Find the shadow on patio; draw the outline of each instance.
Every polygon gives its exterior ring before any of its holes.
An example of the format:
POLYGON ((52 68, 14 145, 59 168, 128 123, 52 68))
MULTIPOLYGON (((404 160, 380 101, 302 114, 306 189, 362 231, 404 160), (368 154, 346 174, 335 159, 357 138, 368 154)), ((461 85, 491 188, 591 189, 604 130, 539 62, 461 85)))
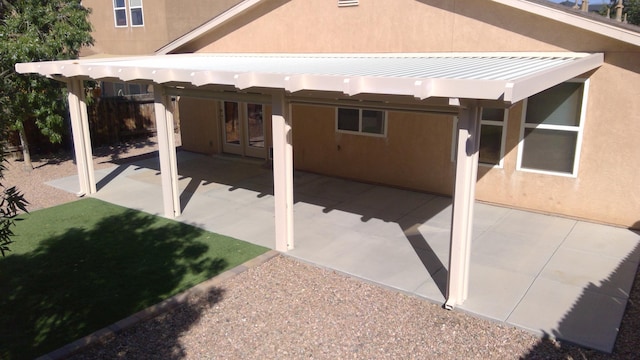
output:
MULTIPOLYGON (((469 298, 460 309, 487 318, 524 328, 543 336, 548 335, 605 351, 611 351, 638 264, 640 235, 628 230, 518 210, 477 203, 474 219, 469 298), (567 317, 575 319, 580 326, 568 326, 567 317), (612 282, 610 286, 596 285, 608 279, 612 282), (584 329, 590 329, 591 336, 583 336, 584 329)), ((295 249, 286 254, 301 260, 353 275, 363 279, 443 304, 447 273, 451 211, 451 198, 380 186, 296 171, 294 175, 294 195, 295 249)), ((200 226, 208 230, 274 248, 273 181, 271 169, 262 162, 207 156, 178 151, 178 168, 183 214, 178 220, 200 226)), ((158 158, 147 158, 97 173, 102 185, 97 198, 153 213, 161 213, 162 207, 158 158)), ((63 179, 51 184, 63 188, 73 183, 74 179, 63 179)))

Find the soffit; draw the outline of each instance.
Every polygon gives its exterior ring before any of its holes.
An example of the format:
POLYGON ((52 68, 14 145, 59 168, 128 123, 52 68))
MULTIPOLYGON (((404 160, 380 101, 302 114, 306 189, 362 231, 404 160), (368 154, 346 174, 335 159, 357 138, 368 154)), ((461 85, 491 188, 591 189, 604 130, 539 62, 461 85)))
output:
POLYGON ((142 82, 149 81, 160 84, 189 84, 197 87, 211 85, 231 86, 240 91, 256 88, 282 90, 292 93, 307 91, 341 92, 347 95, 370 94, 412 96, 418 99, 435 98, 451 98, 495 100, 513 103, 553 86, 599 67, 603 62, 603 54, 569 53, 425 53, 421 54, 189 54, 118 58, 88 59, 16 64, 16 70, 21 73, 36 73, 51 77, 83 77, 97 80, 104 79, 118 79, 125 82, 142 82))

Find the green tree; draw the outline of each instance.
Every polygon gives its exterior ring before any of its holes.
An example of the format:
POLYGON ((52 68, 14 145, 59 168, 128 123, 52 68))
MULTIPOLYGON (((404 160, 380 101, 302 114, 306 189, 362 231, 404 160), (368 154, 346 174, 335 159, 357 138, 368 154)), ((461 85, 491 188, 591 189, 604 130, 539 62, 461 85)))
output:
POLYGON ((61 83, 36 75, 22 75, 15 72, 15 64, 21 62, 73 59, 78 57, 80 48, 92 44, 91 26, 88 20, 89 10, 83 7, 79 0, 0 0, 0 109, 0 113, 6 126, 18 132, 23 150, 25 168, 32 169, 29 148, 24 128, 26 121, 34 121, 39 130, 53 143, 61 142, 64 125, 64 115, 66 108, 61 83))
MULTIPOLYGON (((623 0, 622 5, 624 6, 622 14, 623 20, 626 13, 626 15, 628 24, 640 25, 640 0, 623 0)), ((616 5, 618 4, 618 0, 610 0, 608 7, 610 10, 610 17, 615 19, 616 13, 616 5)), ((606 13, 606 7, 601 12, 604 16, 606 13)))

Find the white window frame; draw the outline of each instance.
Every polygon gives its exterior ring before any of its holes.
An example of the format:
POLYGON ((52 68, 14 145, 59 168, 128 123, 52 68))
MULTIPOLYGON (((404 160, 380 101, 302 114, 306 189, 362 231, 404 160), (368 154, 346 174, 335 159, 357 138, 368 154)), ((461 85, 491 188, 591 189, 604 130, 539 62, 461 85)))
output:
POLYGON ((516 170, 519 171, 567 177, 577 178, 578 174, 584 127, 586 116, 589 88, 589 79, 573 79, 566 82, 569 83, 582 83, 583 87, 582 102, 581 106, 578 126, 543 124, 534 124, 526 123, 526 119, 528 99, 523 100, 523 105, 520 132, 518 147, 518 153, 516 170), (577 133, 576 142, 576 146, 572 172, 568 173, 555 171, 544 170, 522 167, 522 159, 524 147, 524 134, 526 128, 534 129, 552 130, 577 133))
POLYGON ((124 28, 129 26, 129 15, 127 9, 127 0, 123 0, 124 7, 117 7, 116 4, 116 0, 112 0, 113 6, 114 24, 116 28, 124 28), (118 11, 119 10, 124 10, 126 24, 124 25, 118 25, 116 11, 118 11))
MULTIPOLYGON (((488 167, 503 168, 505 149, 506 138, 507 128, 507 123, 509 110, 505 108, 503 112, 503 120, 501 121, 489 120, 481 119, 480 134, 480 138, 482 133, 482 125, 498 126, 502 128, 501 137, 500 149, 499 154, 499 160, 498 164, 484 163, 480 161, 477 163, 481 166, 488 167)), ((481 115, 483 112, 481 108, 481 115)))
MULTIPOLYGON (((499 160, 498 164, 484 163, 479 160, 478 165, 480 166, 492 168, 503 168, 504 164, 505 146, 506 142, 507 128, 507 122, 509 114, 509 109, 505 108, 502 122, 493 120, 489 120, 481 119, 480 134, 481 137, 482 129, 482 125, 498 126, 502 127, 501 142, 500 147, 499 160)), ((452 136, 451 155, 451 161, 455 163, 456 153, 455 155, 456 150, 457 138, 456 140, 457 133, 457 129, 458 117, 454 115, 453 120, 452 136)), ((482 115, 482 107, 480 110, 482 115)))
POLYGON ((363 108, 351 107, 345 106, 335 107, 335 131, 339 133, 353 134, 358 135, 377 137, 383 138, 387 136, 388 118, 388 112, 384 110, 363 108), (363 111, 375 111, 383 113, 383 133, 371 133, 362 131, 362 115, 363 111), (359 124, 359 130, 355 131, 339 129, 338 124, 339 109, 345 109, 358 110, 359 114, 358 116, 359 124))
POLYGON ((129 6, 129 15, 131 27, 144 27, 144 23, 145 23, 144 19, 143 0, 139 0, 140 2, 140 6, 132 6, 131 4, 131 0, 128 0, 129 6), (138 25, 134 25, 133 22, 133 16, 132 11, 135 9, 140 9, 142 18, 142 24, 138 25))

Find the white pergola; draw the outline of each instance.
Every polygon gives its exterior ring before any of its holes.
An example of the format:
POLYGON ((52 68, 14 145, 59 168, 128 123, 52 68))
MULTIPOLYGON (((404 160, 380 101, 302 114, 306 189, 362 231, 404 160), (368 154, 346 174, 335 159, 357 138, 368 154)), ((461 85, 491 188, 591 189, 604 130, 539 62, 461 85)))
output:
POLYGON ((82 81, 87 79, 153 84, 165 216, 172 218, 180 215, 180 208, 176 153, 172 132, 173 118, 168 99, 172 95, 184 95, 234 100, 257 101, 272 105, 276 250, 284 252, 294 247, 293 220, 293 154, 290 104, 297 103, 339 104, 343 101, 381 109, 447 113, 458 116, 456 165, 447 290, 445 307, 451 309, 462 303, 467 297, 473 211, 478 160, 480 123, 482 106, 508 107, 532 95, 595 69, 603 64, 603 54, 569 53, 442 53, 390 54, 193 54, 38 62, 16 64, 18 73, 36 73, 66 82, 69 92, 69 104, 81 192, 92 195, 96 191, 88 120, 82 81))

